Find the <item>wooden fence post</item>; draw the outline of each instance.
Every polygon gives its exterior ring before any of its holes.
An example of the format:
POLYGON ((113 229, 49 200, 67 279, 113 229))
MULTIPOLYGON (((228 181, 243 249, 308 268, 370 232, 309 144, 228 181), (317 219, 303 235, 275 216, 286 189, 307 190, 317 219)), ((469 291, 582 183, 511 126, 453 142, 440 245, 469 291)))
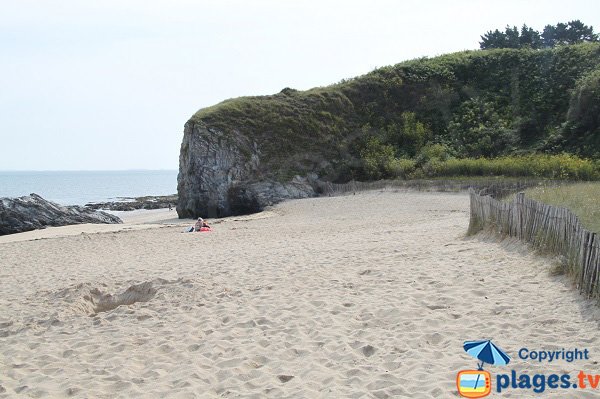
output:
POLYGON ((471 217, 468 234, 473 234, 487 225, 502 235, 506 234, 531 243, 535 247, 556 254, 565 256, 570 265, 570 273, 576 282, 581 292, 588 296, 600 297, 600 243, 597 235, 583 228, 578 219, 571 211, 565 208, 552 206, 526 198, 523 192, 517 193, 513 203, 503 203, 489 196, 481 196, 470 189, 469 193, 470 197, 471 217))

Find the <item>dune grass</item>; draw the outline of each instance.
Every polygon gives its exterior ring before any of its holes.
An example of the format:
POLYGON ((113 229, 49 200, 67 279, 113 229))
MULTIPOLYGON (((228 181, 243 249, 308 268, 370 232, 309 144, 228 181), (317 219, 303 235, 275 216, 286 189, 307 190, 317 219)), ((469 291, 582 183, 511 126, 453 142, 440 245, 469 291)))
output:
POLYGON ((526 196, 535 200, 552 205, 565 207, 571 210, 577 215, 584 227, 593 232, 600 233, 600 182, 583 182, 554 186, 541 186, 530 188, 525 191, 526 196))

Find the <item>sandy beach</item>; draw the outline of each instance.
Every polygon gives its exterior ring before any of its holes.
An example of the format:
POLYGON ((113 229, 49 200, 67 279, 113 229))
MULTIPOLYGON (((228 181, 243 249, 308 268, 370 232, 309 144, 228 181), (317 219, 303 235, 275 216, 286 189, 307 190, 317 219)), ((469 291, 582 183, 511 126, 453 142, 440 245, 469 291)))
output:
MULTIPOLYGON (((476 368, 476 361, 463 351, 462 341, 491 338, 514 358, 509 367, 487 367, 490 372, 569 373, 574 377, 580 370, 600 374, 599 307, 581 297, 566 278, 549 274, 554 261, 534 255, 522 245, 482 236, 465 237, 469 219, 467 194, 396 192, 390 190, 359 193, 348 196, 289 201, 259 214, 215 220, 211 233, 181 233, 193 221, 176 219, 175 211, 164 210, 126 214, 124 225, 85 225, 64 227, 0 237, 0 397, 166 398, 458 398, 455 381, 458 370, 476 368), (519 360, 516 353, 523 347, 538 350, 585 348, 590 351, 590 360, 542 362, 519 360)), ((550 390, 538 395, 531 390, 511 389, 491 397, 534 398, 599 398, 600 387, 596 390, 550 390)))

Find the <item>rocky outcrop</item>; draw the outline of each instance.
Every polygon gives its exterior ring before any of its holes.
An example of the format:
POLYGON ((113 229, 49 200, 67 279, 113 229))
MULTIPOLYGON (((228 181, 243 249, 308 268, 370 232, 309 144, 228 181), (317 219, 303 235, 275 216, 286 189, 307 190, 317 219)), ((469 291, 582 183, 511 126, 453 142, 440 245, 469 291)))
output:
POLYGON ((174 207, 177 205, 178 200, 177 195, 170 195, 166 196, 149 196, 130 198, 119 198, 119 201, 89 203, 85 205, 86 208, 94 210, 128 211, 143 209, 147 210, 174 207))
POLYGON ((316 195, 313 183, 317 176, 297 177, 288 182, 277 182, 260 170, 261 152, 257 144, 239 131, 228 133, 210 127, 200 122, 187 121, 180 153, 178 183, 178 200, 177 211, 180 218, 197 217, 219 217, 256 212, 269 205, 291 198, 304 198, 316 195))
POLYGON ((85 223, 114 224, 122 223, 121 219, 115 216, 104 212, 96 211, 79 206, 62 206, 44 199, 35 193, 30 195, 17 198, 0 198, 0 235, 10 234, 28 231, 38 229, 42 229, 48 226, 60 226, 85 223))
POLYGON ((295 199, 312 197, 316 195, 313 182, 316 176, 311 176, 307 178, 302 178, 297 175, 291 182, 284 184, 271 180, 266 180, 261 182, 249 183, 239 183, 232 185, 228 192, 228 205, 230 214, 235 215, 259 212, 268 206, 272 205, 287 199, 295 199))

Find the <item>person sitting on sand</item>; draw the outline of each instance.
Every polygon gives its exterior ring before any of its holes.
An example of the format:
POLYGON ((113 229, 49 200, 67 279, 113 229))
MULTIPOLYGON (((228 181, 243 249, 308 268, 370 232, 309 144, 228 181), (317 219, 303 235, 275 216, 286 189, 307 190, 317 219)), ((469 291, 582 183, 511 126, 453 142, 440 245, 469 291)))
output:
POLYGON ((195 222, 194 230, 197 232, 201 231, 202 226, 203 227, 210 228, 210 226, 205 222, 203 218, 199 217, 196 223, 195 222))

